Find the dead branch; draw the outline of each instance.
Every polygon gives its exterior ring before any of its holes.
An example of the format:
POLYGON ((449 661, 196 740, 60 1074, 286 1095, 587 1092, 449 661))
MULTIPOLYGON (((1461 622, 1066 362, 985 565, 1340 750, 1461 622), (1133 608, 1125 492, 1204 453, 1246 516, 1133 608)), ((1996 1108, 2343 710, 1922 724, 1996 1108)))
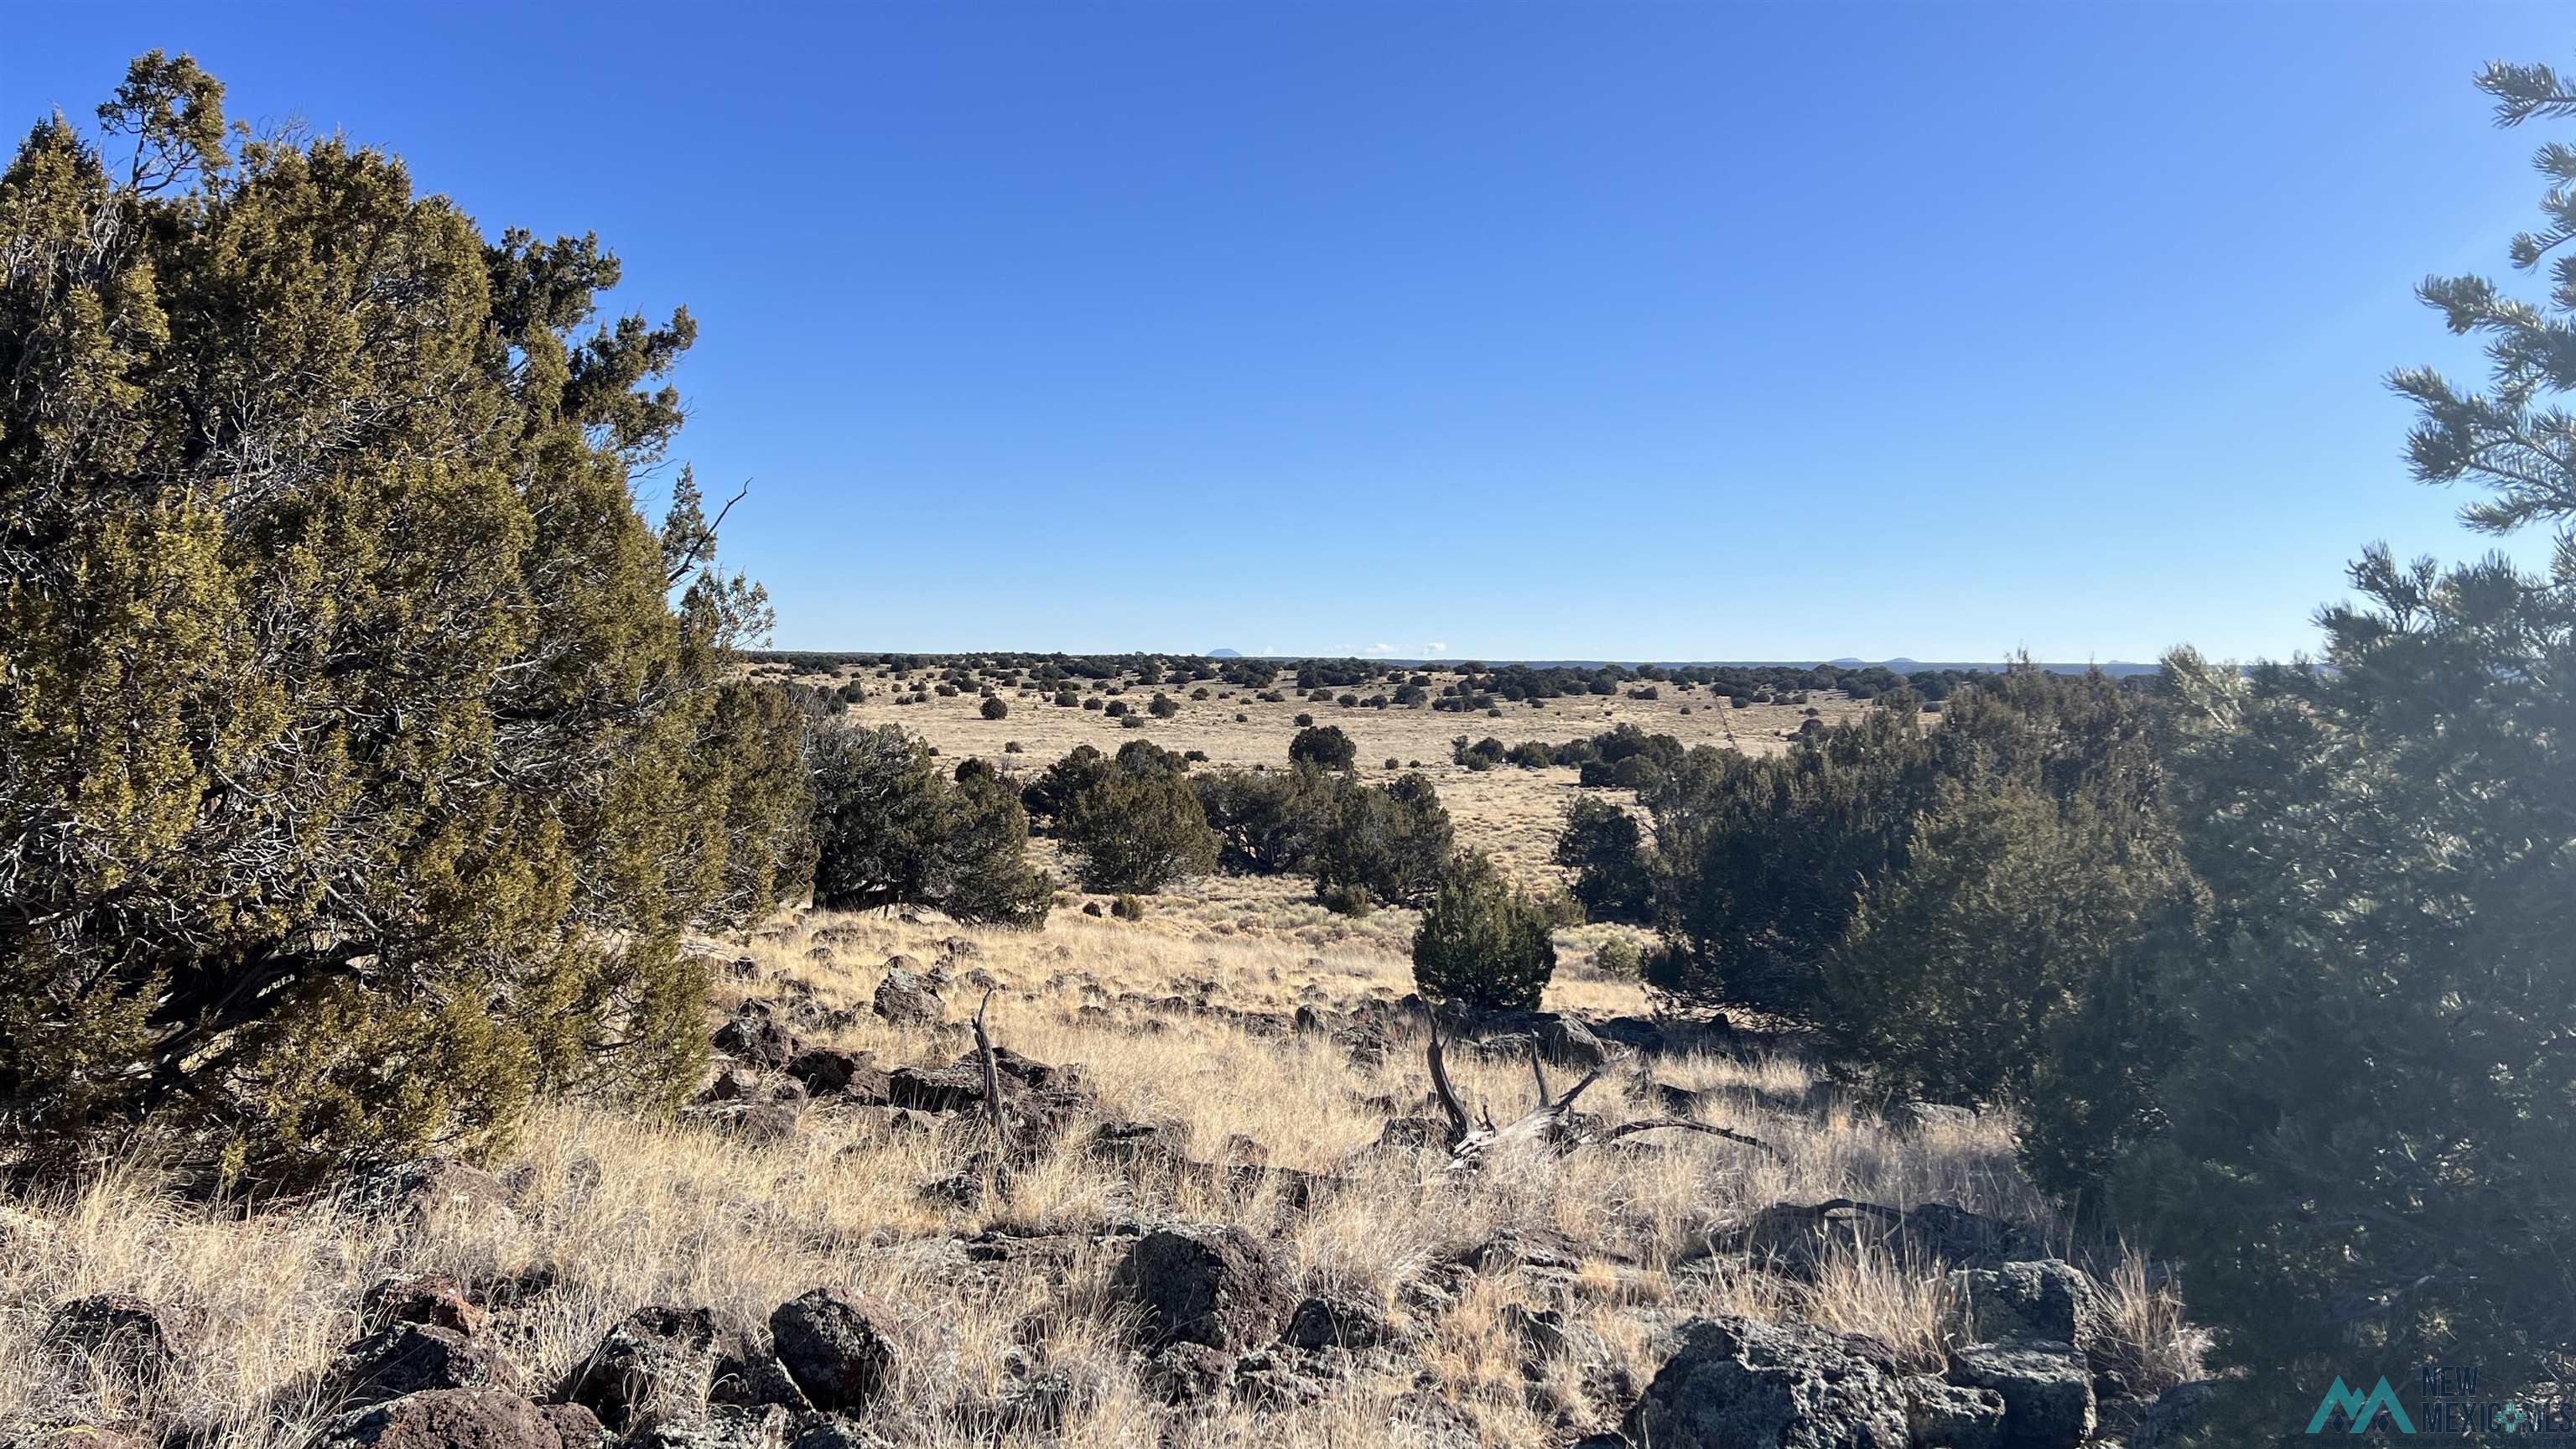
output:
POLYGON ((1759 1150, 1784 1163, 1788 1158, 1779 1149, 1750 1136, 1725 1128, 1684 1118, 1660 1118, 1635 1121, 1606 1129, 1589 1140, 1606 1143, 1637 1133, 1666 1128, 1691 1131, 1715 1136, 1759 1150))
POLYGON ((1668 1128, 1699 1132, 1754 1148, 1785 1162, 1785 1155, 1768 1144, 1733 1130, 1681 1118, 1646 1119, 1598 1131, 1578 1131, 1574 1123, 1574 1103, 1604 1075, 1608 1066, 1595 1068, 1560 1096, 1551 1088, 1539 1050, 1533 1044, 1529 1058, 1538 1100, 1531 1112, 1498 1128, 1487 1113, 1478 1127, 1461 1101, 1447 1072, 1437 1013, 1425 1013, 1429 1029, 1426 1055, 1435 1095, 1450 1123, 1451 1171, 1473 1170, 1495 1152, 1520 1144, 1541 1144, 1563 1156, 1587 1145, 1610 1142, 1642 1132, 1668 1128))
POLYGON ((994 992, 988 989, 974 1019, 974 1032, 980 1060, 985 1101, 998 1147, 1006 1153, 1010 1146, 1010 1135, 1002 1101, 998 1068, 993 1046, 986 1024, 986 1015, 994 992))

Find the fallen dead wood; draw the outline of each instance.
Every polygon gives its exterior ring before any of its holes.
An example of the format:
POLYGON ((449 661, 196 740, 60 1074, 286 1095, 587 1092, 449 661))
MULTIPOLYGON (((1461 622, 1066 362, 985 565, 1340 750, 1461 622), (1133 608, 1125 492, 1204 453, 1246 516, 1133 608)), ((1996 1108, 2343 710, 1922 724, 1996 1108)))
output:
POLYGON ((1585 1128, 1574 1112, 1575 1102, 1603 1076, 1608 1067, 1595 1067, 1560 1096, 1553 1090, 1535 1044, 1529 1057, 1538 1099, 1537 1107, 1510 1123, 1498 1127, 1481 1105, 1475 1119, 1468 1113, 1448 1075, 1437 1013, 1426 1013, 1428 1027, 1427 1064, 1437 1099, 1450 1124, 1451 1171, 1477 1170, 1493 1154, 1525 1145, 1540 1145, 1559 1155, 1652 1130, 1673 1129, 1697 1132, 1748 1146, 1785 1161, 1785 1155, 1767 1143, 1733 1130, 1682 1118, 1645 1119, 1603 1129, 1585 1128))

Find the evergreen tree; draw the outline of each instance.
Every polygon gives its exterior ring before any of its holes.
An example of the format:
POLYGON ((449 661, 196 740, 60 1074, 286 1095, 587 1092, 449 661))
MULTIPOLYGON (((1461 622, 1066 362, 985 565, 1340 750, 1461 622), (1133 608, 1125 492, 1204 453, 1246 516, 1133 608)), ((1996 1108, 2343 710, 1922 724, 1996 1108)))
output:
POLYGON ((59 116, 37 123, 0 176, 0 429, 0 1124, 23 1144, 78 1150, 95 1130, 141 1123, 262 1178, 290 1177, 355 1156, 494 1149, 535 1092, 591 1084, 675 1103, 702 1059, 699 968, 677 949, 683 930, 743 920, 794 886, 806 800, 782 700, 729 679, 729 647, 766 626, 759 591, 712 569, 714 533, 685 474, 660 531, 638 513, 631 470, 664 457, 683 413, 664 377, 695 338, 689 317, 594 319, 620 268, 595 238, 486 237, 447 198, 418 196, 398 159, 335 137, 308 143, 228 139, 219 84, 189 58, 137 59, 89 139, 59 116))
POLYGON ((1339 726, 1323 725, 1303 728, 1291 740, 1288 753, 1292 763, 1314 765, 1325 769, 1347 771, 1354 767, 1357 754, 1356 744, 1339 726))
MULTIPOLYGON (((2576 421, 2555 401, 2576 386, 2576 267, 2561 254, 2576 228, 2576 150, 2554 142, 2539 151, 2548 226, 2511 244, 2517 268, 2552 267, 2547 298, 2526 301, 2474 276, 2427 281, 2421 295, 2457 333, 2485 338, 2494 369, 2486 391, 2461 391, 2428 369, 2399 372, 2392 384, 2422 410, 2409 445, 2422 481, 2482 488, 2462 517, 2485 532, 2554 529, 2555 555, 2535 574, 2498 555, 2448 569, 2370 548, 2350 573, 2362 600, 2324 610, 2325 666, 2264 667, 2246 678, 2183 654, 2169 663, 2182 695, 2179 794, 2192 858, 2215 892, 2214 951, 2189 982, 2189 1049, 2169 1077, 2171 1133, 2128 1165, 2129 1201, 2154 1213, 2164 1241, 2188 1256, 2193 1309, 2221 1330, 2220 1363, 2252 1370, 2246 1392, 2313 1393, 2330 1376, 2401 1378, 2422 1363, 2474 1364, 2499 1397, 2576 1375, 2576 843, 2576 421)), ((2495 66, 2480 79, 2507 123, 2576 117, 2576 95, 2545 67, 2495 66)))
POLYGON ((1537 1010, 1556 963, 1556 952, 1544 910, 1506 882, 1482 853, 1464 853, 1447 861, 1417 930, 1412 949, 1417 987, 1427 999, 1460 1002, 1479 1010, 1537 1010))
POLYGON ((1052 901, 1053 882, 1027 860, 1027 816, 1018 794, 987 765, 970 759, 948 778, 925 743, 892 725, 860 730, 820 729, 814 745, 816 793, 814 903, 828 910, 868 910, 908 904, 933 907, 962 922, 1030 926, 1042 925, 1052 901))
POLYGON ((1410 772, 1385 787, 1365 786, 1343 774, 1306 773, 1305 833, 1307 861, 1315 876, 1317 898, 1364 899, 1383 903, 1418 905, 1428 900, 1454 850, 1454 826, 1428 777, 1410 772))
POLYGON ((1057 817, 1058 835, 1075 858, 1079 877, 1089 889, 1150 894, 1175 881, 1208 872, 1216 867, 1219 846, 1180 756, 1139 739, 1122 747, 1116 756, 1086 775, 1064 802, 1057 817))

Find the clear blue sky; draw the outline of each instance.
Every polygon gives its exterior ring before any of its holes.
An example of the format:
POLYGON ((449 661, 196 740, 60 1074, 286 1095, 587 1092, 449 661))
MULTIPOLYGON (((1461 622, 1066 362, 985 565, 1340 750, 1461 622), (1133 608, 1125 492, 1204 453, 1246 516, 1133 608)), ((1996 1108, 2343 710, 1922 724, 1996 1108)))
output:
POLYGON ((14 131, 56 104, 83 118, 143 48, 189 49, 228 83, 236 116, 302 118, 396 150, 487 227, 600 233, 627 262, 627 306, 695 311, 703 338, 678 377, 694 411, 679 448, 711 490, 752 479, 727 554, 774 590, 784 647, 1145 649, 1619 658, 2146 658, 2179 641, 2231 658, 2290 653, 2364 541, 2458 557, 2483 548, 2399 462, 2407 411, 2380 386, 2391 365, 2476 363, 2408 293, 2429 270, 2503 270, 2502 243, 2533 216, 2535 131, 2498 133, 2467 79, 2484 59, 2576 59, 2576 13, 2561 5, 1098 4, 1011 5, 25 5, 0 17, 0 114, 14 131))

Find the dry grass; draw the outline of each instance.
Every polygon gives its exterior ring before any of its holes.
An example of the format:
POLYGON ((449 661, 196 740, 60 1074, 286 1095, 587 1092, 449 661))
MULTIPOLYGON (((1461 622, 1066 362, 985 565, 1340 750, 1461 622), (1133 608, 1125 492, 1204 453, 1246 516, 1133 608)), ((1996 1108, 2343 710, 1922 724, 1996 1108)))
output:
MULTIPOLYGON (((1145 1394, 1104 1291, 1116 1254, 1090 1237, 1120 1219, 1232 1220, 1271 1240, 1301 1291, 1356 1296, 1391 1308, 1446 1397, 1488 1445, 1556 1444, 1617 1414, 1601 1385, 1652 1374, 1657 1331, 1702 1312, 1792 1314, 1883 1337, 1916 1359, 1937 1355, 1938 1268, 1855 1255, 1806 1285, 1698 1251, 1711 1227, 1777 1201, 1847 1196, 1901 1205, 1930 1200, 2036 1221, 2043 1208, 2012 1165, 2009 1122, 1902 1140, 1847 1104, 1772 1111, 1757 1103, 1809 1098, 1810 1072, 1789 1057, 1682 1056, 1656 1064, 1666 1083, 1743 1088, 1709 1118, 1777 1144, 1781 1160, 1695 1133, 1647 1136, 1642 1149, 1520 1159, 1463 1182, 1430 1156, 1367 1154, 1387 1115, 1371 1098, 1416 1103, 1427 1085, 1415 1047, 1363 1068, 1327 1037, 1280 1034, 1217 1013, 1346 1008, 1410 989, 1405 964, 1378 941, 1222 936, 1060 914, 1042 933, 1011 934, 884 918, 810 917, 754 942, 758 974, 727 989, 771 996, 803 981, 823 1005, 863 1006, 890 954, 936 960, 953 938, 1001 984, 991 1012, 996 1039, 1027 1057, 1086 1066, 1104 1118, 1178 1123, 1204 1160, 1249 1137, 1275 1166, 1347 1174, 1351 1185, 1300 1213, 1270 1183, 1237 1193, 1198 1175, 1103 1162, 1066 1145, 1012 1179, 1001 1199, 962 1209, 917 1191, 955 1168, 975 1127, 892 1135, 871 1114, 813 1108, 793 1138, 769 1146, 577 1104, 545 1108, 499 1174, 515 1194, 515 1222, 430 1236, 329 1201, 250 1211, 174 1201, 141 1166, 16 1207, 0 1226, 0 1442, 43 1442, 46 1425, 190 1426, 221 1445, 296 1446, 329 1407, 314 1385, 355 1328, 358 1295, 378 1278, 427 1268, 545 1283, 500 1322, 540 1384, 561 1376, 619 1317, 644 1304, 705 1305, 751 1318, 816 1285, 839 1285, 884 1308, 896 1326, 901 1358, 883 1428, 905 1444, 982 1443, 958 1404, 1023 1372, 1061 1369, 1078 1389, 1070 1418, 1047 1443, 1308 1445, 1443 1442, 1414 1397, 1416 1366, 1362 1360, 1319 1401, 1259 1417, 1241 1406, 1176 1423, 1145 1394), (142 1398, 31 1352, 43 1316, 63 1298, 131 1291, 167 1307, 192 1347, 176 1377, 142 1398), (1576 1271, 1488 1270, 1443 1303, 1415 1292, 1426 1268, 1505 1229, 1563 1232, 1587 1255, 1576 1271), (956 1240, 992 1227, 1065 1236, 1060 1258, 970 1263, 956 1240), (1522 1317, 1559 1309, 1573 1346, 1531 1358, 1522 1317)), ((949 1060, 963 1047, 959 1032, 901 1031, 862 1011, 837 1039, 893 1062, 949 1060)), ((1505 1116, 1530 1100, 1527 1067, 1459 1055, 1459 1087, 1505 1116)), ((2123 1318, 2170 1363, 2185 1341, 2139 1269, 2123 1318)), ((1632 984, 1571 980, 1550 1001, 1600 1014, 1637 1005, 1632 984)), ((1627 1074, 1612 1074, 1585 1102, 1611 1119, 1652 1114, 1627 1074)))

